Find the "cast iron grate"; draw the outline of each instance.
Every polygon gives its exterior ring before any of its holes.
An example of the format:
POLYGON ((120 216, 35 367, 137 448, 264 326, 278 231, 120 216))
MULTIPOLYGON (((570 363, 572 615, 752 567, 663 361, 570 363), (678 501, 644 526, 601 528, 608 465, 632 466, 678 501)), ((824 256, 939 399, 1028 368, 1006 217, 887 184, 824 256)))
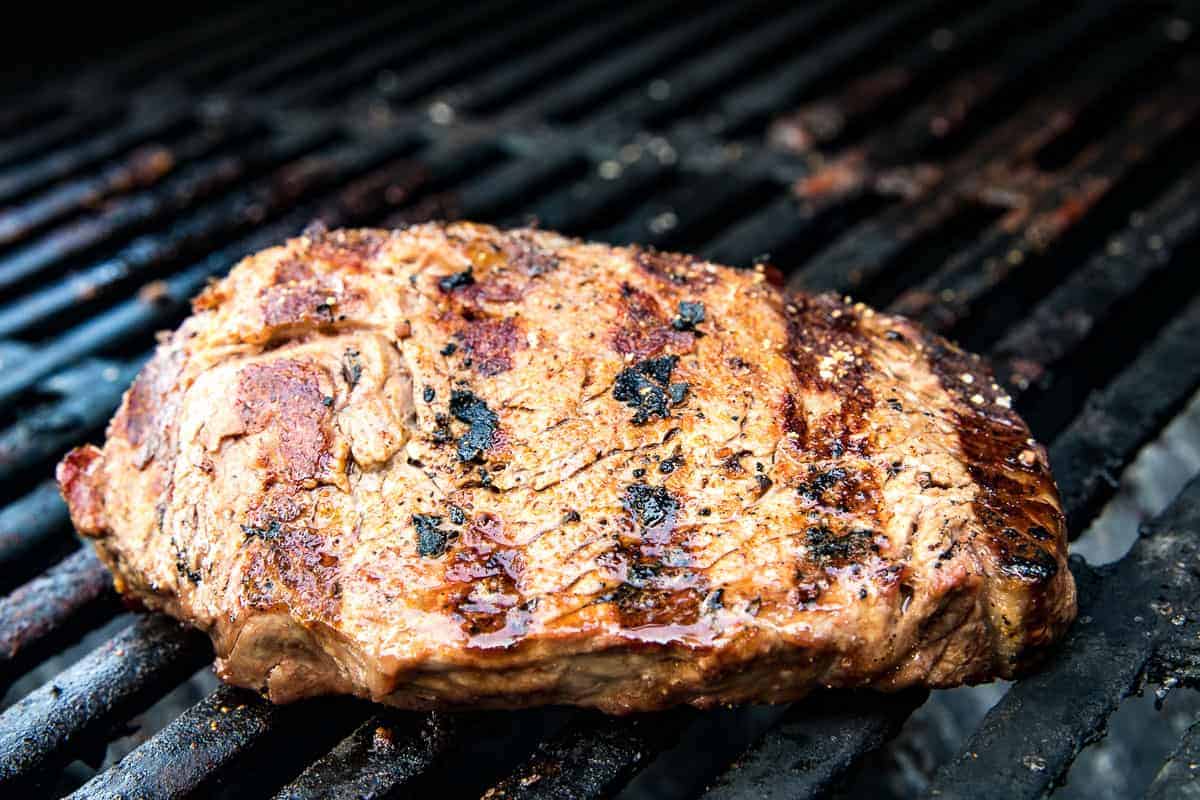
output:
MULTIPOLYGON (((212 658, 205 639, 159 617, 125 617, 89 547, 80 549, 48 475, 63 449, 98 434, 161 329, 177 323, 191 294, 242 256, 310 225, 397 224, 438 215, 544 226, 612 242, 638 241, 746 266, 768 258, 798 287, 844 291, 903 312, 988 354, 1052 458, 1075 537, 1083 533, 1139 450, 1163 429, 1200 387, 1200 176, 1197 9, 1186 2, 1095 2, 1079 7, 1010 0, 971 5, 925 0, 877 8, 866 2, 785 3, 766 0, 684 11, 663 1, 622 9, 584 0, 555 5, 499 0, 456 9, 432 2, 364 9, 351 16, 272 3, 155 39, 82 75, 8 98, 0 117, 0 431, 0 591, 0 685, 6 686, 90 632, 112 625, 116 635, 0 712, 0 786, 101 797, 273 794, 284 797, 378 797, 448 787, 496 798, 609 797, 673 744, 715 724, 743 731, 684 787, 709 797, 811 797, 828 793, 858 760, 892 736, 925 695, 827 694, 779 711, 675 712, 620 719, 558 709, 514 714, 418 715, 334 699, 275 709, 250 692, 221 687, 81 787, 60 771, 77 760, 96 762, 125 725, 212 658)), ((1051 791, 1124 697, 1148 681, 1167 688, 1198 683, 1200 483, 1191 483, 1118 564, 1096 570, 1075 559, 1082 619, 1045 671, 1016 683, 930 784, 936 796, 1038 796, 1051 791)), ((1149 794, 1172 797, 1193 779, 1197 735, 1192 730, 1161 770, 1149 794)))

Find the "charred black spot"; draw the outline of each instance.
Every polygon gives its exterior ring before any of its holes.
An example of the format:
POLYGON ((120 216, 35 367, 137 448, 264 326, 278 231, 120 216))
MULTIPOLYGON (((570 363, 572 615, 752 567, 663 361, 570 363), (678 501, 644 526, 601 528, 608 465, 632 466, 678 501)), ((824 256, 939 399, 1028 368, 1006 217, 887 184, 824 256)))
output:
POLYGON ((636 521, 644 528, 653 528, 670 522, 679 510, 679 503, 663 486, 655 486, 639 483, 627 487, 623 501, 624 507, 633 514, 636 521))
POLYGON ((361 378, 363 368, 360 359, 360 355, 359 351, 352 349, 347 349, 343 355, 341 369, 343 378, 350 388, 354 388, 361 378))
POLYGON ((806 544, 814 559, 822 562, 847 563, 859 560, 869 552, 876 549, 873 531, 855 530, 839 536, 825 527, 815 526, 807 529, 805 533, 806 544))
POLYGON ((1042 582, 1048 580, 1057 574, 1059 567, 1055 558, 1048 553, 1035 548, 1029 548, 1023 555, 1009 554, 1001 559, 1000 568, 1006 574, 1026 580, 1037 582, 1042 582))
POLYGON ((240 525, 246 539, 257 538, 264 541, 272 541, 278 538, 282 531, 280 521, 273 520, 264 526, 240 525))
POLYGON ((1041 541, 1048 541, 1053 538, 1047 529, 1039 525, 1034 525, 1028 531, 1030 536, 1041 541))
POLYGON ((566 523, 578 522, 581 518, 579 512, 573 509, 568 509, 563 516, 563 522, 566 523))
POLYGON ((448 416, 439 412, 435 417, 436 428, 434 430, 432 435, 435 442, 441 444, 448 442, 453 438, 449 426, 450 421, 448 416))
POLYGON ((425 386, 423 390, 423 400, 427 403, 433 402, 436 397, 436 392, 433 388, 429 386, 425 386))
POLYGON ((672 321, 672 327, 680 331, 694 331, 696 326, 705 320, 706 311, 703 302, 681 301, 678 305, 677 315, 672 321))
POLYGON ((179 574, 187 578, 192 584, 197 585, 201 582, 201 574, 189 568, 182 558, 176 560, 176 569, 179 574))
POLYGON ((835 468, 811 475, 809 481, 798 486, 797 491, 802 497, 813 502, 823 502, 827 493, 847 478, 846 471, 841 468, 835 468))
POLYGON ((684 382, 671 383, 668 387, 668 394, 673 405, 678 405, 683 403, 686 399, 689 389, 689 384, 684 382))
POLYGON ((472 268, 468 267, 466 270, 443 277, 438 280, 438 286, 441 291, 448 293, 457 288, 474 284, 475 282, 472 268))
POLYGON ((466 521, 466 515, 463 509, 455 505, 451 505, 449 508, 449 518, 451 523, 455 525, 463 525, 466 521))
POLYGON ((646 469, 642 468, 637 468, 632 471, 632 476, 639 479, 644 477, 646 473, 646 469))
POLYGON ((660 573, 662 568, 658 565, 651 563, 639 563, 633 565, 629 568, 627 582, 631 585, 641 588, 650 585, 660 573))
POLYGON ((684 458, 678 454, 663 460, 659 465, 659 472, 663 474, 669 474, 673 472, 684 463, 684 458))
POLYGON ((632 418, 633 424, 644 424, 654 417, 665 418, 670 416, 669 401, 673 399, 669 385, 671 374, 678 361, 678 356, 671 355, 657 358, 643 360, 620 372, 615 381, 613 391, 613 398, 637 410, 632 418))
POLYGON ((458 350, 458 346, 455 342, 449 342, 439 351, 441 355, 446 356, 452 355, 458 350))
POLYGON ((723 588, 718 588, 707 596, 705 600, 705 608, 709 611, 723 608, 724 604, 723 600, 724 592, 723 588))
POLYGON ((493 444, 498 423, 498 416, 488 407, 486 403, 468 390, 453 390, 450 404, 450 412, 455 418, 469 425, 467 433, 458 440, 457 451, 460 461, 467 462, 476 460, 493 444))
POLYGON ((423 514, 413 514, 412 521, 417 533, 417 552, 423 557, 439 557, 446 552, 447 541, 451 538, 453 534, 440 528, 442 516, 423 514))

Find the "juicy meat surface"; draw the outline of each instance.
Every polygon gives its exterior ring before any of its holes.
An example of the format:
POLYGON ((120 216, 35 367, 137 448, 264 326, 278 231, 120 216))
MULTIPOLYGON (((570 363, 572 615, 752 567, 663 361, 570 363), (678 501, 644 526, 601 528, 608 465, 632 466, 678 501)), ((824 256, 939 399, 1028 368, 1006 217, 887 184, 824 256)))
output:
POLYGON ((94 539, 121 592, 210 633, 221 678, 285 701, 325 693, 353 693, 405 708, 503 707, 565 702, 620 713, 672 705, 794 700, 817 686, 948 686, 1019 673, 1062 633, 1076 612, 1063 517, 1044 453, 981 361, 909 322, 833 296, 786 296, 768 270, 740 271, 681 255, 584 243, 547 232, 458 224, 311 234, 250 257, 195 299, 193 316, 163 341, 112 420, 105 446, 77 448, 59 466, 59 479, 77 528, 94 539))

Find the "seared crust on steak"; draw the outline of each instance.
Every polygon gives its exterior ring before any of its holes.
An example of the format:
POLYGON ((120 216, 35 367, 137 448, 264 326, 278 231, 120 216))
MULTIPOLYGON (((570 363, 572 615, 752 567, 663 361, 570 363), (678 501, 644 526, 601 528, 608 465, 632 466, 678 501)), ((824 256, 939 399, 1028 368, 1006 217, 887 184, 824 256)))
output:
POLYGON ((406 709, 574 703, 619 713, 673 705, 795 700, 816 686, 947 686, 1015 675, 1061 634, 1076 612, 1062 513, 1045 454, 979 359, 903 320, 833 296, 786 296, 764 271, 739 271, 680 255, 583 243, 551 233, 460 224, 311 234, 252 256, 196 298, 193 316, 165 341, 125 397, 102 449, 82 447, 63 460, 58 476, 77 528, 93 537, 120 590, 210 633, 223 679, 286 701, 327 692, 354 693, 406 709))

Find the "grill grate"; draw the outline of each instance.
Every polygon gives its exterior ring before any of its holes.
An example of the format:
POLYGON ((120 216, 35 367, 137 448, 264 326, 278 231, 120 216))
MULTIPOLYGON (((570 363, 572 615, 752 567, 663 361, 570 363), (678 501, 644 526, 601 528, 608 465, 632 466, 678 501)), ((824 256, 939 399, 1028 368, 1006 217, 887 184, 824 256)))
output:
MULTIPOLYGON (((1082 535, 1140 449, 1163 429, 1200 387, 1200 200, 1197 8, 1189 2, 1096 2, 1065 10, 1024 0, 996 0, 968 7, 942 0, 898 4, 749 2, 683 15, 663 1, 617 11, 588 0, 547 7, 522 0, 497 0, 452 11, 435 2, 361 9, 353 18, 271 2, 149 41, 112 62, 10 101, 0 115, 0 456, 0 591, 0 686, 9 687, 32 668, 107 623, 115 636, 0 713, 0 786, 104 797, 252 792, 283 797, 382 797, 427 787, 504 798, 602 797, 618 792, 662 753, 711 724, 742 724, 751 744, 727 743, 688 779, 708 797, 813 797, 829 792, 861 758, 891 738, 927 695, 823 694, 784 710, 739 709, 719 718, 687 710, 617 719, 564 710, 474 715, 404 714, 341 698, 275 709, 251 693, 222 686, 85 785, 57 773, 77 759, 93 761, 126 724, 212 658, 206 640, 159 617, 124 618, 101 565, 74 539, 48 470, 65 447, 98 435, 161 329, 181 320, 189 297, 241 257, 320 221, 328 225, 399 224, 433 215, 542 225, 585 237, 682 249, 745 267, 768 254, 794 287, 844 291, 913 316, 991 356, 1020 410, 1049 447, 1074 537, 1082 535)), ((1164 687, 1200 684, 1200 588, 1193 570, 1200 524, 1200 483, 1193 481, 1116 566, 1071 565, 1081 588, 1081 620, 1045 671, 1015 684, 928 787, 941 796, 1039 796, 1051 790, 1127 694, 1149 681, 1164 687)), ((1172 797, 1191 784, 1198 732, 1191 729, 1148 791, 1172 797)))

